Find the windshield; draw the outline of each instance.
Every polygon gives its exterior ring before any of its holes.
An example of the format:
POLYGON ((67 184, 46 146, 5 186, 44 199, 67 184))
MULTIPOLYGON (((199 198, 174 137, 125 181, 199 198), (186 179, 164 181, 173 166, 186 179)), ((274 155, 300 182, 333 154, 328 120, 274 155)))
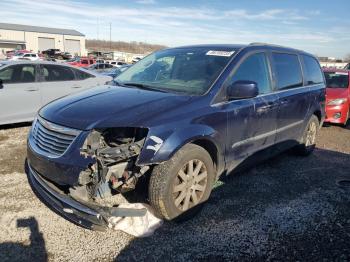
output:
POLYGON ((167 92, 178 92, 193 95, 201 95, 206 92, 227 64, 235 51, 231 49, 211 49, 200 47, 196 48, 187 48, 169 49, 156 52, 144 58, 124 72, 115 79, 118 83, 123 84, 130 85, 134 84, 139 86, 141 85, 167 92))
POLYGON ((349 76, 347 72, 325 72, 326 83, 328 88, 348 88, 349 82, 349 76))

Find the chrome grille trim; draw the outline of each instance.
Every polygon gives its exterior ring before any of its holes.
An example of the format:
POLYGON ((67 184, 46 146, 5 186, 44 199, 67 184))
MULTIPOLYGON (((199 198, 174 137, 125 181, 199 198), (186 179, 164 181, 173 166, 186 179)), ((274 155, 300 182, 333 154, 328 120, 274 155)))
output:
POLYGON ((36 117, 38 118, 33 122, 33 126, 31 132, 33 142, 38 150, 40 150, 42 154, 52 157, 58 157, 64 154, 75 139, 82 131, 70 128, 61 126, 50 122, 40 117, 36 117))

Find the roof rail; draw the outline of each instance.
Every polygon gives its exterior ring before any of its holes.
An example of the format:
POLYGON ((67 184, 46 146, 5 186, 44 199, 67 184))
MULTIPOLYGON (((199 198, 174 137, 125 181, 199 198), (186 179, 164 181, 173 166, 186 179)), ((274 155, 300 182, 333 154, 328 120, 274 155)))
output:
POLYGON ((260 42, 253 42, 248 45, 270 45, 268 43, 260 42))
POLYGON ((275 47, 286 48, 292 50, 299 51, 303 51, 295 48, 293 48, 280 45, 266 43, 260 42, 253 42, 248 45, 250 46, 266 46, 275 47))

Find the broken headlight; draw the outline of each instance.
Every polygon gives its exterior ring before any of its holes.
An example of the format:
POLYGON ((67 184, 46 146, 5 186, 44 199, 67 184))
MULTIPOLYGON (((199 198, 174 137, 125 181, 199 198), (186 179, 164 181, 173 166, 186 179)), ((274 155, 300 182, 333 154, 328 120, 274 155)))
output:
POLYGON ((79 180, 79 185, 86 186, 92 197, 96 196, 102 184, 104 189, 108 188, 123 191, 129 190, 134 188, 137 182, 137 178, 147 171, 149 167, 139 167, 135 165, 137 159, 142 149, 148 130, 149 129, 143 128, 125 127, 127 128, 110 128, 91 131, 87 137, 80 151, 83 156, 88 157, 94 160, 86 169, 80 173, 79 180))

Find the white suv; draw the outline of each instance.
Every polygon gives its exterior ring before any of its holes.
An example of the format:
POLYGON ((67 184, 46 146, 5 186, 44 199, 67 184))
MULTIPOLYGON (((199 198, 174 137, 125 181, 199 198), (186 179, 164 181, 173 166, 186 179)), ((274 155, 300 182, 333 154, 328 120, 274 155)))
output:
POLYGON ((14 61, 21 60, 25 60, 36 61, 41 60, 41 59, 38 54, 32 53, 20 53, 18 54, 13 56, 10 60, 14 61))

